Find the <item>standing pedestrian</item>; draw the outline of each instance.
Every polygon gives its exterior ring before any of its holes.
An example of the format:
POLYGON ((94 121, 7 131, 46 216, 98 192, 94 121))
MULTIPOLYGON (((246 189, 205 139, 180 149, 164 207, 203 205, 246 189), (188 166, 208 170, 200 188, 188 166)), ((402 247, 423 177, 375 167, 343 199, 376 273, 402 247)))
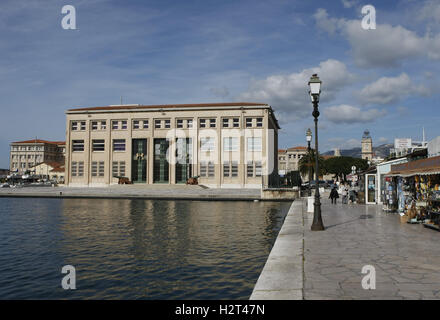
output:
POLYGON ((342 193, 341 191, 342 197, 342 202, 343 204, 347 204, 348 193, 348 189, 346 185, 344 183, 342 186, 342 193))
POLYGON ((337 200, 338 197, 339 199, 339 195, 337 190, 336 187, 333 187, 330 193, 329 199, 330 197, 332 204, 336 204, 337 200))

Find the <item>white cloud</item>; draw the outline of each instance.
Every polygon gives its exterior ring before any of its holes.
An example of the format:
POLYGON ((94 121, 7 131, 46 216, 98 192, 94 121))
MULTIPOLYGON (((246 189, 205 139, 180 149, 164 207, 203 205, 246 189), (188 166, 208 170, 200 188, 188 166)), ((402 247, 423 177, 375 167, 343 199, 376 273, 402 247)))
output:
POLYGON ((413 84, 410 78, 405 72, 396 77, 383 77, 363 88, 359 94, 361 101, 365 104, 388 104, 396 102, 412 94, 419 94, 424 95, 429 93, 428 89, 422 86, 417 86, 413 84))
POLYGON ((437 23, 440 23, 440 3, 436 0, 429 0, 431 1, 426 1, 416 15, 416 19, 419 21, 426 21, 431 20, 437 23))
POLYGON ((350 20, 333 18, 329 17, 325 9, 320 8, 316 12, 314 16, 317 26, 330 34, 338 32, 344 36, 350 44, 355 63, 359 66, 366 67, 397 67, 402 60, 413 57, 421 57, 426 56, 431 59, 440 59, 440 35, 431 35, 427 34, 422 37, 416 34, 416 33, 401 26, 392 26, 388 24, 377 24, 377 29, 373 30, 364 30, 361 26, 361 19, 357 20, 350 20))
POLYGON ((351 0, 342 0, 342 5, 343 3, 344 8, 350 8, 356 5, 357 3, 357 1, 353 0, 349 1, 351 0))
POLYGON ((370 109, 363 111, 361 108, 343 104, 342 105, 334 106, 329 107, 323 110, 324 116, 330 121, 334 123, 345 123, 350 124, 359 123, 372 122, 386 114, 385 110, 370 109))
POLYGON ((239 95, 238 100, 263 102, 271 104, 282 117, 278 117, 280 120, 297 119, 306 115, 311 109, 311 104, 308 92, 308 81, 313 73, 317 73, 321 80, 323 80, 321 101, 331 101, 337 92, 349 83, 353 76, 349 73, 345 64, 337 60, 330 59, 320 63, 318 67, 305 69, 299 72, 288 74, 272 75, 265 78, 266 79, 252 81, 248 90, 239 95))

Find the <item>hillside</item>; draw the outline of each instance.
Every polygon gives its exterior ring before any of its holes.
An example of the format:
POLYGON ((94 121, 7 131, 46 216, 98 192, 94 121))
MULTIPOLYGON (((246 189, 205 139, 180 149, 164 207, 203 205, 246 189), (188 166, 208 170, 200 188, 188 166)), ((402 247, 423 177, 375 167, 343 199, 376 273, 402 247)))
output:
MULTIPOLYGON (((394 144, 383 144, 376 147, 373 147, 373 153, 374 151, 376 157, 379 157, 384 158, 389 155, 390 149, 391 148, 393 148, 394 144)), ((361 150, 360 146, 355 148, 349 149, 344 149, 340 150, 342 156, 348 156, 357 158, 361 158, 361 150)), ((331 150, 333 151, 328 151, 322 154, 325 155, 333 155, 335 151, 331 150)))

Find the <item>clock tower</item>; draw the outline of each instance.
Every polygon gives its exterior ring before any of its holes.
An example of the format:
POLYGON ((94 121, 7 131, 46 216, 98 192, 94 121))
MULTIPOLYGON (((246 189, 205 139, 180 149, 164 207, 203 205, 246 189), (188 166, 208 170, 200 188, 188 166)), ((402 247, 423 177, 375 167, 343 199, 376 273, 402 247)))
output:
POLYGON ((361 151, 362 159, 371 160, 373 156, 373 152, 372 139, 369 131, 368 129, 364 131, 361 144, 361 151))

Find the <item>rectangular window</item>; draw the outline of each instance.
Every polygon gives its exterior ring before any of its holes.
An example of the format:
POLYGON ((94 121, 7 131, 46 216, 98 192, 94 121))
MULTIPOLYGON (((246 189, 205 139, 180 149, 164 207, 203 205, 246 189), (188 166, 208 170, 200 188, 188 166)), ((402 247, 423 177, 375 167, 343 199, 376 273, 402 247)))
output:
POLYGON ((230 166, 228 161, 227 161, 223 163, 223 176, 225 177, 229 177, 230 175, 230 166))
POLYGON ((231 169, 232 177, 237 177, 238 175, 238 162, 236 161, 232 161, 231 169))
POLYGON ((72 143, 72 151, 75 152, 80 152, 84 151, 84 140, 73 140, 72 143))
POLYGON ((71 123, 71 130, 73 131, 77 131, 78 129, 78 122, 74 121, 72 122, 71 123))
POLYGON ((72 161, 71 169, 71 173, 72 177, 76 177, 77 175, 78 166, 76 161, 72 161))
POLYGON ((98 173, 99 177, 104 177, 104 161, 100 161, 99 164, 99 168, 98 173))
POLYGON ((117 130, 118 128, 118 124, 120 123, 116 120, 112 121, 112 130, 117 130))
POLYGON ((213 137, 202 137, 200 140, 201 144, 201 148, 200 146, 201 151, 205 152, 208 151, 214 151, 215 144, 214 139, 213 137))
POLYGON ((105 140, 101 139, 97 140, 93 139, 95 140, 92 140, 92 151, 105 151, 105 140))
POLYGON ((165 120, 165 128, 170 128, 170 120, 165 120))
POLYGON ((91 167, 91 174, 94 178, 95 177, 97 176, 98 168, 98 163, 95 161, 93 161, 91 167))
POLYGON ((92 130, 98 130, 98 122, 96 121, 92 121, 92 130))
POLYGON ((143 129, 148 129, 149 128, 149 124, 148 120, 143 120, 143 129))
POLYGON ((208 171, 207 169, 208 165, 207 167, 207 162, 203 161, 200 164, 200 174, 202 177, 206 177, 207 175, 207 171, 208 171))
POLYGON ((106 121, 101 121, 101 130, 106 130, 106 121))
POLYGON ((155 120, 155 127, 156 129, 160 129, 161 127, 161 120, 155 120))
POLYGON ((236 137, 227 137, 223 138, 223 151, 229 152, 230 151, 238 151, 238 138, 236 137))
POLYGON ((210 119, 210 128, 215 128, 216 126, 216 119, 210 119))
POLYGON ((119 172, 120 176, 125 176, 125 161, 120 161, 119 164, 119 172))
POLYGON ((187 122, 187 128, 193 128, 193 120, 192 119, 188 119, 187 122))
POLYGON ((117 161, 113 161, 112 164, 112 177, 114 177, 119 176, 118 163, 117 161))
POLYGON ((82 120, 80 129, 83 131, 87 130, 86 129, 86 123, 87 122, 83 121, 82 120))
POLYGON ((140 128, 139 123, 139 121, 138 120, 134 120, 133 123, 133 129, 139 129, 140 128))
POLYGON ((200 124, 200 128, 205 128, 206 126, 206 119, 201 119, 199 120, 200 124))
POLYGON ((262 144, 261 137, 248 137, 247 140, 247 151, 262 151, 262 144))
POLYGON ((239 127, 239 118, 233 118, 233 127, 239 127))
POLYGON ((115 177, 124 177, 125 175, 125 161, 113 161, 112 164, 112 176, 115 177))
POLYGON ((248 127, 252 127, 252 118, 246 118, 246 125, 247 129, 248 127))
POLYGON ((262 175, 262 165, 261 161, 256 161, 255 164, 255 176, 257 177, 261 177, 262 175))
POLYGON ((85 162, 81 161, 79 162, 78 163, 78 176, 81 177, 84 175, 84 163, 85 162))
POLYGON ((229 119, 225 119, 225 117, 222 121, 222 127, 225 128, 229 127, 229 119))
POLYGON ((127 121, 125 120, 121 122, 121 128, 122 130, 126 130, 127 128, 127 121))
POLYGON ((126 140, 124 139, 113 139, 113 151, 125 151, 126 149, 126 140))
POLYGON ((214 177, 215 175, 215 167, 213 162, 208 162, 208 177, 214 177))
POLYGON ((257 118, 256 121, 256 126, 259 127, 263 127, 263 118, 257 118))
POLYGON ((247 164, 247 177, 253 177, 254 175, 254 166, 252 161, 248 161, 247 164))
POLYGON ((183 120, 182 119, 178 119, 176 125, 177 128, 183 128, 183 120))

